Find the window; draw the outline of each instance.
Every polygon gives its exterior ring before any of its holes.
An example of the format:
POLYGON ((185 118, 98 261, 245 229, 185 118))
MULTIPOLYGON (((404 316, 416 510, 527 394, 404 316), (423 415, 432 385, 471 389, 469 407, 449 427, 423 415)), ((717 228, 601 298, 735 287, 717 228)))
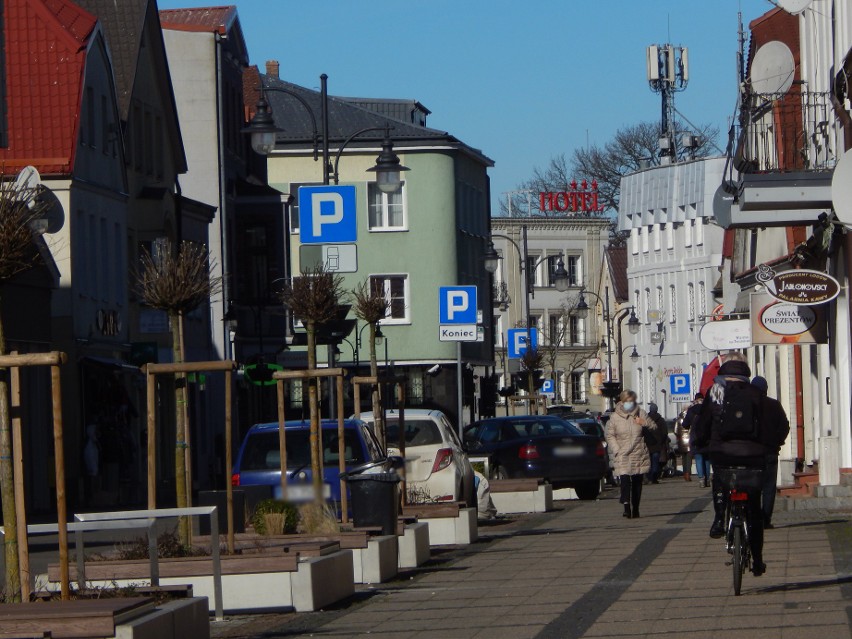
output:
POLYGON ((409 321, 408 310, 408 277, 404 275, 372 275, 370 279, 372 292, 385 297, 388 302, 389 307, 383 323, 401 323, 409 321))
POLYGON ((526 272, 530 289, 536 286, 539 286, 539 280, 536 265, 539 259, 539 255, 532 255, 528 254, 526 262, 526 272))
POLYGON ((402 188, 393 193, 383 193, 375 183, 368 183, 368 207, 369 227, 371 231, 382 230, 404 230, 406 226, 406 219, 404 207, 404 182, 402 188))
POLYGON ((688 283, 687 310, 687 320, 691 322, 695 320, 695 292, 693 283, 688 283))
POLYGON ((635 312, 638 319, 639 317, 641 322, 642 314, 641 303, 640 292, 637 288, 634 292, 634 298, 636 307, 635 312))
POLYGON ((582 321, 578 316, 571 315, 569 318, 568 335, 569 343, 572 345, 583 345, 584 343, 583 326, 582 321))
POLYGON ((677 319, 677 297, 675 287, 674 285, 670 285, 670 323, 676 323, 677 319))
POLYGON ((645 322, 649 323, 650 321, 648 315, 652 309, 651 292, 649 288, 645 288, 645 302, 644 307, 645 315, 645 322))
POLYGON ((571 255, 565 258, 565 268, 568 274, 569 286, 579 286, 582 281, 582 276, 580 256, 571 255))
POLYGON ((558 314, 551 314, 548 318, 548 339, 550 344, 553 345, 559 346, 562 337, 561 332, 561 316, 558 314))
POLYGON ((548 257, 546 261, 547 271, 547 281, 546 286, 551 288, 555 287, 555 275, 558 265, 560 259, 560 255, 554 255, 548 257))
POLYGON ((662 312, 664 309, 664 305, 663 288, 659 285, 656 289, 657 298, 657 302, 655 310, 662 312))
POLYGON ((576 404, 585 403, 585 393, 584 376, 583 372, 571 372, 570 376, 571 384, 571 401, 576 404))
POLYGON ((700 316, 702 320, 705 320, 707 312, 706 309, 706 298, 705 283, 703 282, 699 282, 698 295, 698 311, 700 316))

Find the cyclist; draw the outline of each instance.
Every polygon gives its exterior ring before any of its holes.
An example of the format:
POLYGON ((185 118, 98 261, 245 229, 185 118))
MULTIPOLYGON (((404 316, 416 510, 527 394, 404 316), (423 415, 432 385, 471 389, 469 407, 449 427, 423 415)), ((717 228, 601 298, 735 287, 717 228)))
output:
MULTIPOLYGON (((711 538, 721 538, 725 533, 724 517, 728 493, 723 489, 718 468, 737 466, 764 470, 767 448, 764 442, 770 429, 764 420, 759 394, 755 401, 754 420, 755 432, 731 439, 729 423, 735 418, 722 414, 726 393, 730 393, 732 398, 741 394, 746 397, 757 392, 750 384, 751 372, 743 356, 737 352, 728 355, 705 398, 700 414, 693 424, 691 435, 698 448, 707 448, 714 468, 712 485, 715 516, 710 531, 711 538)), ((752 571, 755 576, 761 576, 767 569, 763 560, 763 544, 764 532, 761 505, 761 488, 748 488, 748 514, 749 538, 753 560, 752 571)))

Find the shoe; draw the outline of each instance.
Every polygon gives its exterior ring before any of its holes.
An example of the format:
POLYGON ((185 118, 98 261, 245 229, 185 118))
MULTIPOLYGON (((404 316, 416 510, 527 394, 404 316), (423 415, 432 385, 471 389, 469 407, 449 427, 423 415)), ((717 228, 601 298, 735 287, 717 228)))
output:
POLYGON ((766 570, 766 564, 763 562, 753 561, 752 572, 755 577, 762 576, 766 570))
POLYGON ((709 480, 705 479, 703 479, 702 482, 702 487, 704 488, 708 488, 710 484, 709 480))
POLYGON ((631 517, 631 512, 630 505, 625 503, 624 508, 623 517, 630 519, 631 517))
POLYGON ((686 471, 683 475, 685 481, 692 481, 691 476, 691 474, 687 472, 686 471))
POLYGON ((764 529, 774 529, 774 525, 769 520, 765 520, 764 523, 764 529))
POLYGON ((709 537, 716 539, 721 538, 725 532, 722 520, 721 518, 715 518, 709 532, 709 537))
POLYGON ((632 518, 640 518, 640 515, 638 509, 634 509, 632 512, 632 518))

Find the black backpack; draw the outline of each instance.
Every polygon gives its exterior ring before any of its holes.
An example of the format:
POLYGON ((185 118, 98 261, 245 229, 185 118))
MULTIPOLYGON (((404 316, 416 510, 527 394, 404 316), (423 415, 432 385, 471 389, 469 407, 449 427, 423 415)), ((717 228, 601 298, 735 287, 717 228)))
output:
POLYGON ((723 441, 739 440, 760 441, 760 430, 762 397, 759 390, 747 382, 731 382, 726 383, 722 408, 717 425, 718 433, 723 441))

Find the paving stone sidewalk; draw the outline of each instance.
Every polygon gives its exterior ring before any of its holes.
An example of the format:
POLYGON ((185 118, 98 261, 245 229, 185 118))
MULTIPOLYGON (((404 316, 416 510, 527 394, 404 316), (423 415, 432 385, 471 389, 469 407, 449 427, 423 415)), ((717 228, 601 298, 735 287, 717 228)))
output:
POLYGON ((641 519, 623 519, 615 490, 607 490, 597 502, 558 502, 556 512, 526 517, 508 524, 481 528, 482 541, 469 547, 439 554, 434 564, 387 584, 364 588, 354 600, 334 610, 311 613, 233 617, 213 624, 213 638, 244 639, 287 637, 455 638, 570 639, 585 637, 653 637, 749 639, 754 638, 852 638, 852 513, 819 511, 775 513, 775 529, 766 531, 765 557, 768 572, 760 578, 745 574, 742 596, 733 596, 732 575, 722 541, 707 536, 712 516, 709 490, 675 477, 644 488, 641 519))

